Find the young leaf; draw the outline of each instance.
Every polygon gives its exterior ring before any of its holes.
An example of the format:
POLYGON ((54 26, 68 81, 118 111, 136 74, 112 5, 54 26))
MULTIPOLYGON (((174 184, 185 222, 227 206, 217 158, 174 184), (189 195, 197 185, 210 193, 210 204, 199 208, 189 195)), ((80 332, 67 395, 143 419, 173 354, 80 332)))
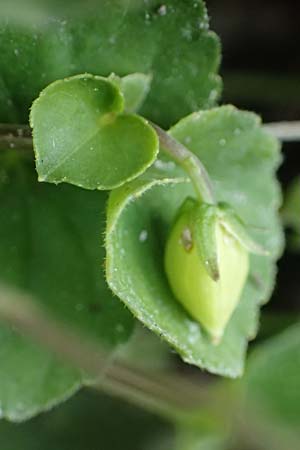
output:
POLYGON ((33 139, 36 158, 36 165, 39 176, 39 181, 46 181, 56 183, 67 182, 88 189, 112 189, 123 184, 141 174, 155 160, 158 149, 158 139, 154 131, 142 117, 128 114, 121 114, 123 107, 123 98, 121 93, 114 83, 100 77, 85 74, 54 82, 46 88, 34 102, 31 110, 30 121, 33 131, 33 139))
POLYGON ((200 108, 208 108, 216 104, 222 83, 217 75, 220 58, 220 46, 218 38, 209 29, 208 15, 203 0, 197 0, 186 2, 179 0, 169 0, 161 3, 129 1, 91 0, 88 4, 80 2, 70 8, 65 7, 61 1, 58 8, 55 2, 39 3, 31 8, 32 16, 28 7, 26 18, 15 8, 16 17, 9 20, 0 20, 0 121, 5 122, 9 119, 15 123, 25 123, 28 119, 28 109, 41 90, 50 83, 56 80, 87 71, 106 76, 113 72, 121 76, 135 72, 152 74, 153 80, 149 94, 142 109, 142 114, 163 126, 167 127, 185 115, 200 108))
POLYGON ((260 243, 271 253, 267 256, 251 255, 250 271, 258 275, 264 281, 259 285, 254 285, 249 276, 239 304, 227 326, 223 339, 217 347, 212 344, 208 336, 175 299, 167 282, 163 265, 163 256, 168 233, 180 206, 185 198, 193 195, 193 188, 186 178, 172 178, 172 172, 157 168, 155 172, 151 169, 139 179, 111 193, 108 209, 108 218, 106 242, 107 252, 107 279, 111 288, 143 323, 172 345, 186 361, 217 374, 233 377, 242 375, 247 341, 255 335, 258 321, 257 317, 260 304, 267 301, 273 288, 276 267, 275 262, 282 249, 282 232, 277 210, 280 203, 280 191, 274 173, 280 161, 277 141, 261 129, 258 118, 251 113, 241 112, 230 106, 226 106, 206 112, 196 113, 182 120, 170 132, 174 137, 186 145, 200 157, 213 181, 217 200, 229 203, 245 223, 257 227, 249 229, 254 240, 260 243))
POLYGON ((112 74, 107 78, 118 86, 122 93, 124 97, 124 110, 128 112, 133 112, 138 111, 141 106, 146 98, 151 86, 152 76, 140 73, 133 73, 121 78, 114 74, 112 74))
MULTIPOLYGON (((131 333, 133 322, 131 315, 111 293, 107 286, 103 272, 104 251, 102 239, 105 222, 105 210, 107 194, 103 192, 90 192, 67 185, 55 186, 37 183, 33 162, 22 159, 22 154, 10 150, 1 154, 1 178, 0 199, 1 203, 0 232, 1 241, 0 252, 1 269, 0 274, 0 282, 17 287, 33 295, 50 314, 72 328, 89 337, 100 347, 105 347, 109 355, 118 344, 126 342, 131 333)), ((47 351, 36 346, 10 329, 0 325, 0 403, 2 416, 14 420, 22 420, 46 409, 69 396, 86 381, 82 374, 62 364, 47 351)))

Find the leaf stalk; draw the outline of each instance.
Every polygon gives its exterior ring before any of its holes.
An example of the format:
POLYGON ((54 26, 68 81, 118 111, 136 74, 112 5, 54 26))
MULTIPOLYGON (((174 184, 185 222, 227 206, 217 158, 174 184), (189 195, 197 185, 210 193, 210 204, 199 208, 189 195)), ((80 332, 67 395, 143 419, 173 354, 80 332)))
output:
POLYGON ((200 201, 210 204, 214 204, 216 203, 210 178, 204 166, 197 156, 189 150, 182 144, 157 125, 151 122, 149 122, 155 130, 159 138, 160 148, 184 170, 189 176, 193 184, 197 196, 200 201))

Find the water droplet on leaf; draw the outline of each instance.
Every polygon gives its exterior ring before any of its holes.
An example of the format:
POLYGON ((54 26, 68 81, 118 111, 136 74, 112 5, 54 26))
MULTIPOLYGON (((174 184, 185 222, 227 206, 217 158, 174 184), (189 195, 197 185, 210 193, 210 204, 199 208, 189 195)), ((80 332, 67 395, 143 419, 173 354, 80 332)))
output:
POLYGON ((142 230, 139 236, 139 240, 140 242, 144 242, 146 241, 148 237, 148 233, 147 230, 142 230))
POLYGON ((165 5, 161 5, 158 9, 158 11, 157 11, 159 15, 164 16, 167 14, 167 6, 165 5))

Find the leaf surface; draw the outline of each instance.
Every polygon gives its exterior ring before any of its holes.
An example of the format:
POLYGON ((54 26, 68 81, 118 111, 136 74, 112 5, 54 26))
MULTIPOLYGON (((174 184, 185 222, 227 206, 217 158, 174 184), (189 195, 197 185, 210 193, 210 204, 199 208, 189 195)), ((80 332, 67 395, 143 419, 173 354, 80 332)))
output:
POLYGON ((171 134, 199 156, 213 180, 217 200, 231 204, 243 221, 247 224, 250 235, 270 252, 269 256, 251 255, 251 274, 243 292, 241 300, 228 325, 222 342, 217 346, 213 345, 198 323, 194 322, 174 298, 167 282, 163 267, 163 254, 168 233, 179 208, 186 196, 193 195, 192 187, 183 173, 174 172, 172 163, 165 160, 158 160, 155 164, 156 169, 151 169, 138 180, 112 192, 109 201, 106 245, 107 249, 107 277, 110 287, 125 303, 138 319, 172 345, 186 361, 217 374, 233 377, 240 376, 243 371, 247 340, 256 336, 259 306, 269 299, 274 283, 275 263, 282 249, 282 232, 277 212, 281 196, 274 173, 280 161, 277 141, 263 131, 255 115, 228 106, 205 112, 195 113, 181 121, 170 130, 171 134), (259 281, 253 281, 257 276, 259 281))
POLYGON ((254 425, 270 439, 268 448, 282 448, 297 449, 299 445, 300 433, 300 380, 299 376, 300 370, 300 323, 298 322, 276 336, 266 341, 254 351, 249 360, 247 373, 242 382, 245 395, 245 412, 254 425))
POLYGON ((83 391, 75 396, 72 400, 46 414, 41 415, 23 424, 13 424, 1 421, 0 426, 1 444, 5 450, 51 450, 57 449, 66 450, 108 449, 121 450, 168 450, 173 447, 173 426, 154 416, 114 398, 87 391, 83 391))
POLYGON ((41 92, 39 97, 33 104, 30 116, 30 120, 33 131, 33 140, 36 159, 36 166, 39 176, 39 181, 46 181, 56 183, 67 182, 88 189, 111 189, 121 185, 141 174, 155 160, 158 149, 158 140, 156 134, 143 118, 130 114, 123 113, 123 97, 121 92, 115 84, 106 79, 85 74, 54 82, 41 92))
MULTIPOLYGON (((32 161, 24 161, 22 157, 10 150, 7 154, 1 153, 1 170, 0 259, 1 263, 0 278, 1 282, 11 285, 31 294, 37 299, 44 310, 76 331, 92 339, 101 349, 105 348, 109 355, 119 344, 126 342, 131 333, 133 322, 131 315, 111 293, 107 286, 103 272, 104 249, 102 239, 105 222, 105 207, 107 194, 102 192, 92 192, 65 185, 57 187, 46 184, 37 183, 32 161)), ((21 420, 31 416, 71 395, 86 380, 79 372, 62 364, 48 352, 18 335, 11 328, 0 326, 0 407, 2 415, 13 420, 21 420)))
POLYGON ((215 34, 209 31, 208 16, 202 0, 190 0, 186 3, 179 0, 169 0, 160 4, 153 0, 142 2, 134 0, 91 0, 88 4, 79 2, 71 8, 54 0, 29 5, 25 12, 21 5, 4 9, 2 15, 0 5, 0 122, 26 123, 28 119, 28 111, 32 102, 46 86, 55 80, 86 72, 107 76, 113 72, 120 76, 136 72, 152 75, 153 80, 150 91, 142 108, 142 114, 165 127, 192 111, 213 106, 219 96, 221 83, 217 73, 220 57, 220 44, 215 34))

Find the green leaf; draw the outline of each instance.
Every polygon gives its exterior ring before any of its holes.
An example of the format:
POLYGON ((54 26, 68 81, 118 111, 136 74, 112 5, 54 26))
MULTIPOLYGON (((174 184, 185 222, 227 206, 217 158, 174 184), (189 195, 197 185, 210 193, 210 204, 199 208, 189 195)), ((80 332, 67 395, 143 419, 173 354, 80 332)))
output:
MULTIPOLYGON (((26 161, 26 156, 12 150, 1 153, 1 183, 0 188, 1 206, 0 229, 0 259, 1 263, 0 278, 1 282, 14 286, 32 294, 47 312, 67 325, 94 340, 95 344, 106 348, 109 354, 119 344, 126 342, 131 333, 133 321, 131 316, 117 299, 113 297, 106 283, 103 272, 104 251, 102 239, 105 222, 105 210, 107 194, 102 192, 90 192, 67 185, 57 187, 46 184, 37 183, 32 160, 26 161)), ((71 395, 86 380, 80 373, 61 364, 49 353, 15 334, 13 330, 0 326, 0 400, 1 414, 12 420, 23 420, 71 395)))
POLYGON ((1 362, 0 377, 0 405, 1 417, 15 422, 23 421, 37 414, 42 411, 47 411, 57 404, 63 402, 75 393, 80 387, 84 381, 82 374, 77 370, 59 361, 49 352, 43 348, 20 336, 11 329, 1 324, 0 331, 0 341, 1 351, 0 358, 1 362))
POLYGON ((131 337, 118 351, 118 361, 124 361, 126 365, 130 364, 131 366, 145 371, 154 373, 158 371, 171 370, 174 368, 173 363, 173 355, 168 345, 154 334, 137 322, 135 325, 134 331, 131 337))
POLYGON ((67 182, 88 189, 112 189, 140 175, 155 160, 158 149, 158 139, 156 134, 143 118, 130 114, 121 114, 123 107, 123 97, 115 84, 105 79, 87 74, 83 74, 53 83, 41 92, 39 97, 33 104, 30 116, 30 120, 33 131, 33 139, 36 158, 36 166, 39 176, 39 181, 46 181, 56 183, 67 182))
POLYGON ((300 432, 300 325, 299 322, 277 336, 270 339, 256 349, 249 359, 248 370, 242 384, 245 391, 245 412, 255 426, 271 440, 267 448, 282 449, 287 448, 296 450, 299 446, 300 432), (270 444, 274 441, 274 446, 270 444))
POLYGON ((27 8, 10 6, 10 15, 5 9, 0 17, 0 122, 25 123, 28 119, 28 111, 32 102, 47 85, 56 80, 80 73, 88 72, 106 76, 113 72, 121 76, 136 72, 151 74, 153 78, 150 92, 142 109, 142 114, 165 127, 192 111, 213 106, 218 99, 221 83, 217 73, 220 57, 220 45, 216 35, 209 31, 208 15, 202 0, 183 2, 179 0, 168 0, 160 4, 153 0, 146 2, 139 2, 135 0, 91 0, 88 4, 80 2, 70 8, 54 0, 47 0, 27 8))
MULTIPOLYGON (((221 429, 218 429, 217 424, 211 420, 211 423, 200 423, 196 426, 190 427, 178 427, 176 439, 176 443, 175 450, 228 450, 228 439, 225 430, 221 429)), ((206 416, 206 422, 209 422, 209 418, 206 416)), ((205 417, 203 421, 205 421, 205 417)))
POLYGON ((170 0, 149 12, 149 25, 155 28, 156 53, 153 58, 151 69, 153 76, 153 80, 150 93, 142 109, 141 113, 166 128, 192 111, 214 107, 219 97, 221 88, 221 80, 217 73, 220 60, 220 44, 216 35, 209 30, 209 19, 205 4, 202 0, 187 2, 179 0, 170 0), (164 4, 167 8, 164 15, 164 4))
POLYGON ((152 76, 140 73, 133 73, 121 78, 114 74, 112 74, 107 78, 118 86, 122 93, 124 97, 124 107, 125 111, 129 112, 133 112, 138 111, 146 98, 151 86, 152 76))
POLYGON ((215 347, 199 324, 192 320, 186 312, 175 299, 168 285, 163 266, 163 255, 168 233, 180 206, 186 197, 193 194, 193 190, 185 175, 180 178, 172 176, 172 169, 168 162, 159 160, 155 170, 151 169, 139 179, 111 193, 108 208, 108 218, 106 244, 107 250, 107 277, 110 287, 124 302, 138 319, 172 345, 185 361, 218 374, 233 377, 242 375, 247 341, 256 335, 259 305, 268 300, 272 291, 276 269, 275 262, 282 250, 282 231, 277 211, 280 201, 280 191, 274 173, 280 161, 277 141, 262 130, 258 118, 251 113, 241 112, 230 106, 226 106, 206 112, 195 113, 179 122, 171 131, 171 135, 186 145, 200 157, 213 181, 217 200, 229 203, 247 225, 250 235, 270 252, 269 256, 251 255, 251 272, 261 279, 261 283, 254 284, 250 277, 243 292, 242 298, 227 327, 222 342, 215 347))
POLYGON ((1 446, 3 450, 76 450, 99 449, 107 450, 111 448, 115 450, 170 450, 173 446, 173 427, 164 421, 139 409, 110 397, 93 392, 83 391, 70 401, 48 413, 39 416, 23 424, 13 424, 1 421, 0 426, 1 446))

